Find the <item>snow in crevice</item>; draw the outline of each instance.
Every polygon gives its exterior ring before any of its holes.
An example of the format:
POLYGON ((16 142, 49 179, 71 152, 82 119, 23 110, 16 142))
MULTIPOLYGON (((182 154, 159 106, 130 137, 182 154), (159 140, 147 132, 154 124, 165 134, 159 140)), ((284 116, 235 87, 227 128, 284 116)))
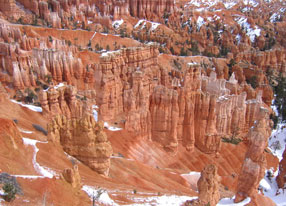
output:
POLYGON ((92 110, 93 116, 96 122, 98 121, 98 110, 97 112, 98 106, 96 105, 92 105, 92 110))
POLYGON ((108 130, 113 131, 117 131, 122 130, 122 128, 110 126, 108 122, 104 122, 104 128, 105 126, 108 130))
POLYGON ((10 101, 14 103, 18 104, 31 110, 37 112, 42 112, 42 107, 35 106, 33 105, 25 104, 21 102, 19 102, 15 100, 11 99, 10 101))
MULTIPOLYGON (((41 166, 36 160, 38 151, 39 151, 38 147, 35 145, 38 143, 46 143, 48 142, 43 142, 36 140, 23 137, 23 142, 25 145, 29 145, 33 147, 34 149, 33 160, 32 160, 35 170, 43 177, 52 178, 57 175, 56 173, 49 168, 41 166)), ((31 177, 30 175, 27 176, 31 177)))
POLYGON ((235 19, 237 22, 243 29, 246 33, 247 36, 249 36, 252 43, 255 41, 255 38, 260 36, 261 30, 257 25, 256 27, 256 25, 252 28, 248 22, 247 23, 247 18, 245 17, 240 17, 235 19))
POLYGON ((151 29, 149 30, 154 31, 155 31, 160 24, 161 23, 153 22, 143 19, 141 19, 141 21, 140 19, 134 27, 135 29, 140 26, 140 30, 144 29, 146 26, 147 22, 150 23, 151 23, 151 29))
POLYGON ((201 26, 205 24, 205 21, 204 20, 200 15, 197 20, 197 30, 200 30, 201 26))
POLYGON ((124 22, 124 20, 122 19, 118 20, 112 22, 112 27, 116 29, 118 29, 124 22))

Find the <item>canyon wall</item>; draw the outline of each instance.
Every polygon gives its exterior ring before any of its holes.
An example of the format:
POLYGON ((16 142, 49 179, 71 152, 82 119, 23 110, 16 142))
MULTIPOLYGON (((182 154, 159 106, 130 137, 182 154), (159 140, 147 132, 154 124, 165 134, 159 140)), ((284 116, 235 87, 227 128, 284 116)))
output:
POLYGON ((144 138, 159 142, 165 149, 175 150, 180 142, 189 150, 193 150, 194 146, 207 153, 215 153, 219 151, 221 143, 221 137, 224 137, 246 133, 253 124, 256 119, 259 112, 259 108, 264 104, 262 100, 262 91, 254 92, 255 99, 247 99, 247 94, 244 90, 238 83, 234 76, 228 81, 224 79, 217 79, 215 72, 211 72, 209 76, 205 76, 201 65, 197 63, 191 63, 185 71, 168 71, 157 63, 158 52, 154 45, 149 47, 123 49, 116 52, 106 53, 101 56, 99 69, 100 83, 97 99, 100 110, 99 109, 100 117, 105 121, 109 121, 113 120, 125 123, 125 129, 135 133, 144 138))

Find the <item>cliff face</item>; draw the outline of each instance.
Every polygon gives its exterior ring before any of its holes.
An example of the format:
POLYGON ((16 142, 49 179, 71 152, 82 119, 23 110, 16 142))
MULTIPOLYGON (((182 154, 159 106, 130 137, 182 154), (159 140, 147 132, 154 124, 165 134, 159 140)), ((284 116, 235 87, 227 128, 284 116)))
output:
POLYGON ((268 138, 271 134, 271 130, 269 126, 272 123, 269 119, 269 114, 267 109, 261 107, 259 110, 259 114, 258 119, 254 125, 250 130, 248 134, 248 150, 245 156, 245 160, 242 166, 241 172, 238 180, 236 197, 235 202, 239 202, 248 197, 254 197, 257 193, 260 180, 264 177, 264 174, 266 166, 265 151, 264 151, 267 146, 268 142, 268 138))
POLYGON ((106 135, 103 130, 103 124, 95 122, 94 117, 88 115, 81 118, 77 118, 69 119, 64 116, 56 116, 48 126, 48 137, 50 141, 61 144, 65 152, 81 161, 92 169, 101 174, 105 176, 108 176, 110 164, 110 157, 112 153, 112 148, 110 143, 108 140, 106 135))
POLYGON ((221 79, 217 79, 215 72, 211 72, 209 77, 204 75, 202 67, 198 64, 190 64, 186 70, 179 72, 175 70, 170 72, 158 65, 157 60, 158 52, 153 46, 142 48, 124 49, 116 52, 104 54, 101 58, 99 76, 101 77, 100 90, 98 93, 98 103, 100 107, 100 115, 104 121, 108 121, 112 120, 125 122, 125 129, 135 133, 144 138, 151 139, 158 142, 167 149, 175 150, 180 140, 189 151, 195 146, 207 153, 215 153, 219 151, 221 142, 221 137, 226 136, 230 136, 234 133, 238 134, 246 133, 256 119, 260 108, 263 104, 262 99, 262 92, 253 92, 255 99, 246 100, 248 94, 242 91, 246 90, 239 85, 234 76, 228 81, 221 79))

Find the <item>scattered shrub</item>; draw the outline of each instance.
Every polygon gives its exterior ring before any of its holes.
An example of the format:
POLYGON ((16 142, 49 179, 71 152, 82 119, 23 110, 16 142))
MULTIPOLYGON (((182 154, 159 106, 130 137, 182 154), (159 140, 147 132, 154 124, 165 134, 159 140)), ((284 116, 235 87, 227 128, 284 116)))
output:
POLYGON ((17 191, 15 187, 12 183, 5 183, 3 187, 4 193, 6 193, 2 196, 4 196, 4 200, 8 202, 10 202, 14 200, 15 198, 15 194, 16 196, 17 191))
POLYGON ((48 134, 47 130, 46 130, 41 126, 37 124, 32 124, 32 125, 37 131, 41 132, 45 135, 47 136, 48 134))
POLYGON ((229 138, 226 137, 222 137, 222 142, 229 143, 237 145, 242 141, 240 138, 233 137, 229 138))

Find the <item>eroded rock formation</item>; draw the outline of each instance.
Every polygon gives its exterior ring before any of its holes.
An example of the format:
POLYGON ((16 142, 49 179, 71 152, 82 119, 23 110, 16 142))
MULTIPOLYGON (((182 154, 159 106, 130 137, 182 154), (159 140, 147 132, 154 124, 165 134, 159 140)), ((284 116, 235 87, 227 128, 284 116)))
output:
POLYGON ((281 188, 285 189, 286 187, 286 148, 283 153, 283 159, 280 161, 279 166, 279 173, 276 179, 278 187, 281 188))
POLYGON ((208 77, 205 75, 200 64, 196 63, 190 64, 188 68, 180 72, 176 70, 170 71, 160 67, 157 62, 158 52, 154 46, 140 48, 124 49, 116 52, 105 54, 101 57, 99 75, 101 78, 100 85, 101 91, 97 93, 97 98, 100 109, 100 117, 105 121, 115 120, 125 122, 125 129, 132 132, 136 132, 139 136, 159 142, 167 149, 173 150, 177 148, 179 139, 188 150, 192 150, 195 146, 207 153, 217 153, 220 149, 221 141, 221 137, 226 136, 230 136, 235 133, 236 135, 247 132, 257 118, 259 108, 263 105, 262 96, 262 91, 252 91, 252 96, 245 92, 244 85, 240 86, 234 75, 228 81, 224 79, 218 79, 216 73, 211 71, 208 77), (246 96, 250 96, 248 100, 246 96))
POLYGON ((80 189, 81 187, 81 178, 79 173, 78 166, 76 165, 74 165, 73 168, 69 168, 65 169, 64 170, 62 173, 62 177, 66 182, 70 183, 73 188, 75 188, 80 189))
POLYGON ((250 130, 247 137, 248 143, 248 149, 245 158, 238 180, 237 187, 237 191, 236 195, 235 202, 239 202, 248 197, 254 197, 258 190, 259 182, 264 176, 266 165, 265 153, 265 149, 268 143, 268 139, 271 133, 271 129, 270 125, 272 120, 269 120, 269 111, 266 109, 260 106, 258 119, 250 130))
POLYGON ((106 135, 103 130, 103 123, 98 123, 95 121, 93 116, 86 115, 85 117, 68 119, 66 116, 57 115, 48 126, 48 137, 50 141, 61 144, 65 152, 81 161, 100 174, 108 176, 110 164, 110 157, 112 153, 112 148, 110 143, 108 140, 106 135))
POLYGON ((197 184, 198 188, 199 196, 198 194, 198 199, 192 201, 188 201, 183 205, 188 206, 203 206, 207 205, 212 206, 216 206, 220 199, 219 186, 220 188, 220 177, 218 174, 218 170, 216 166, 214 165, 207 165, 203 170, 197 184))
POLYGON ((77 99, 81 97, 77 96, 77 91, 76 87, 63 85, 55 89, 52 85, 48 90, 49 91, 43 91, 39 94, 39 98, 41 105, 43 109, 43 115, 47 116, 47 117, 51 118, 57 115, 65 115, 68 119, 73 118, 79 118, 83 117, 86 113, 91 113, 91 105, 88 104, 87 101, 79 101, 81 100, 77 99))

